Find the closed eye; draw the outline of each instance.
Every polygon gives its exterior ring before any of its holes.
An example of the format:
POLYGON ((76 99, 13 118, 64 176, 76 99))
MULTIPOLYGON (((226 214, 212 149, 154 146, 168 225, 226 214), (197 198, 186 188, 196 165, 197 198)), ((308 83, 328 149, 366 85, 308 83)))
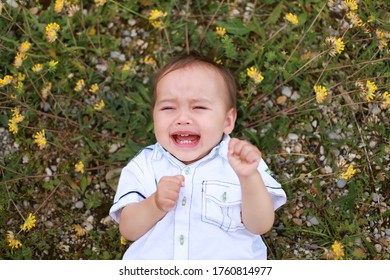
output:
POLYGON ((196 106, 192 109, 201 110, 206 110, 209 108, 202 106, 196 106))
POLYGON ((174 107, 172 107, 166 106, 168 107, 163 107, 160 109, 161 111, 174 110, 174 107))

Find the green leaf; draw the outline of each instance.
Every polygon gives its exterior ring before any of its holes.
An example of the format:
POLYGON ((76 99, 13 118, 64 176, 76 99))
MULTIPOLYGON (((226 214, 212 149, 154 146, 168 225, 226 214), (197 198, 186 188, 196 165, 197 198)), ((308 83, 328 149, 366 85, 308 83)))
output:
POLYGON ((233 23, 228 23, 220 21, 216 22, 217 25, 221 27, 226 28, 227 32, 234 35, 241 36, 242 36, 250 32, 254 29, 254 26, 253 25, 249 25, 247 26, 243 24, 241 20, 237 19, 235 19, 231 22, 233 23))
POLYGON ((267 25, 275 24, 278 20, 282 11, 283 4, 282 3, 284 2, 282 2, 276 6, 271 13, 266 22, 266 26, 267 25))

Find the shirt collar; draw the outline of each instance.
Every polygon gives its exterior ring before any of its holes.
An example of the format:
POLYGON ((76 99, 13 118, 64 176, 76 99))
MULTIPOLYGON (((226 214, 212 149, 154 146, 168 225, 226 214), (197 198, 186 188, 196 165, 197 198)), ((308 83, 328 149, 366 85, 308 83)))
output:
MULTIPOLYGON (((199 163, 203 161, 218 155, 225 159, 229 158, 228 157, 228 144, 230 140, 231 139, 229 135, 224 135, 224 136, 221 142, 216 145, 210 152, 210 153, 195 163, 199 163)), ((178 160, 167 151, 157 142, 155 146, 153 151, 152 160, 159 160, 164 156, 168 159, 176 163, 179 163, 180 165, 184 165, 183 163, 178 160)))

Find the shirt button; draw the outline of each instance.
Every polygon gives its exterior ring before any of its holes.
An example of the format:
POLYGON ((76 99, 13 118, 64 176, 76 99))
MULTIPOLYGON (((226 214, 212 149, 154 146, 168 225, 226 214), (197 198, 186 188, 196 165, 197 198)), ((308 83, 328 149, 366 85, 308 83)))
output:
POLYGON ((188 168, 185 168, 184 173, 187 175, 189 175, 191 172, 190 168, 186 167, 188 168))
POLYGON ((184 236, 182 235, 180 235, 180 245, 183 245, 184 243, 184 236))
POLYGON ((185 206, 186 204, 186 197, 183 197, 182 202, 182 206, 185 206))

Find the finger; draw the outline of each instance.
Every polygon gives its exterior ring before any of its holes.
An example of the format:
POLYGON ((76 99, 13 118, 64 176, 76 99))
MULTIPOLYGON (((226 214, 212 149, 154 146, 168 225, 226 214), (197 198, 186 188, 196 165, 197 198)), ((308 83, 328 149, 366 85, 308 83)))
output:
POLYGON ((182 175, 175 175, 177 176, 173 176, 178 180, 178 182, 182 188, 185 184, 185 177, 182 175))
POLYGON ((238 155, 240 154, 242 149, 246 142, 235 138, 234 138, 230 141, 229 146, 229 148, 230 154, 234 155, 238 155))
POLYGON ((248 143, 248 144, 243 147, 241 151, 240 158, 250 163, 252 163, 260 160, 261 156, 261 154, 259 150, 254 146, 253 145, 248 143))

